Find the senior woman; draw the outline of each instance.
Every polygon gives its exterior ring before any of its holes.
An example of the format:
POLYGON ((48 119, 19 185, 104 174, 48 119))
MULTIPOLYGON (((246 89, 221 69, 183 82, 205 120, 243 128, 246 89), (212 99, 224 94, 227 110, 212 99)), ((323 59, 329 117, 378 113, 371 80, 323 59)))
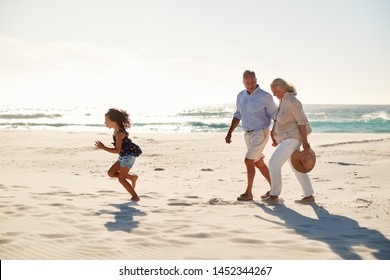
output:
POLYGON ((300 200, 296 200, 297 203, 310 203, 314 202, 314 191, 310 179, 306 173, 302 173, 296 170, 291 163, 291 156, 295 151, 299 151, 301 144, 304 151, 310 151, 310 147, 307 136, 311 131, 310 127, 301 103, 296 97, 296 91, 294 87, 282 79, 278 78, 271 83, 271 89, 274 95, 278 98, 280 102, 274 118, 274 126, 271 132, 271 138, 273 142, 273 146, 277 147, 269 161, 269 168, 271 180, 271 188, 269 196, 262 200, 268 202, 277 202, 282 189, 282 181, 281 170, 286 161, 288 160, 303 190, 304 197, 300 200))

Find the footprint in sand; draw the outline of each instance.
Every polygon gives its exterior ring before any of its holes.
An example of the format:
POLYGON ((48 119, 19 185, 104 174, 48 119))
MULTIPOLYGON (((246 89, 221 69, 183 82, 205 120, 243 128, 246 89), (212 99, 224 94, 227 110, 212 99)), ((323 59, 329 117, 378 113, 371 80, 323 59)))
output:
POLYGON ((187 202, 175 199, 170 199, 167 201, 173 201, 167 204, 170 206, 192 206, 197 203, 187 203, 187 202))
POLYGON ((154 171, 164 171, 166 169, 162 168, 155 168, 154 171))

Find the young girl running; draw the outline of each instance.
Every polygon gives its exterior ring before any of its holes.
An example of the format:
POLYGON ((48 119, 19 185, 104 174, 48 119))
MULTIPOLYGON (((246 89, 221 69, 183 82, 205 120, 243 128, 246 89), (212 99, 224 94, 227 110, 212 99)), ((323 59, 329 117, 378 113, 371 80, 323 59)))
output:
POLYGON ((100 141, 95 141, 95 147, 111 153, 119 154, 119 158, 111 167, 108 171, 108 176, 114 178, 118 178, 119 181, 129 193, 132 196, 131 201, 139 201, 140 199, 135 190, 135 188, 138 176, 129 174, 130 170, 133 166, 137 157, 142 153, 141 149, 135 144, 132 141, 128 136, 126 128, 130 128, 131 124, 129 116, 125 111, 118 109, 110 109, 105 115, 105 123, 108 128, 114 129, 113 136, 114 143, 113 141, 114 148, 107 147, 100 141), (131 182, 131 185, 127 180, 128 178, 131 182))

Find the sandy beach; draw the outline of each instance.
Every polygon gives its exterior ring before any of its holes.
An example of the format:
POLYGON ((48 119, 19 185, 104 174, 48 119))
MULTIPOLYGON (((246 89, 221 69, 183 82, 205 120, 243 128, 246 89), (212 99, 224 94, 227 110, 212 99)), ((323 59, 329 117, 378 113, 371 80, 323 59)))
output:
MULTIPOLYGON (((216 259, 332 260, 345 259, 390 259, 390 134, 311 134, 310 142, 317 155, 317 166, 309 173, 315 190, 316 205, 295 205, 294 200, 301 198, 302 191, 288 164, 283 169, 283 189, 280 203, 276 205, 264 205, 259 197, 269 188, 259 171, 256 175, 254 190, 256 196, 254 202, 237 202, 236 197, 244 191, 246 183, 246 171, 243 163, 245 152, 244 136, 238 132, 234 134, 231 145, 224 144, 224 134, 135 134, 130 136, 145 151, 138 159, 132 171, 140 176, 136 189, 141 198, 140 203, 130 202, 130 196, 116 180, 108 178, 106 171, 116 159, 115 155, 94 148, 94 140, 100 140, 106 144, 112 143, 110 131, 106 133, 50 131, 28 131, 0 130, 0 173, 0 259, 13 260, 36 259, 53 260, 84 259, 92 260, 119 259, 167 260, 216 259)), ((274 149, 269 142, 265 150, 267 163, 274 149)))

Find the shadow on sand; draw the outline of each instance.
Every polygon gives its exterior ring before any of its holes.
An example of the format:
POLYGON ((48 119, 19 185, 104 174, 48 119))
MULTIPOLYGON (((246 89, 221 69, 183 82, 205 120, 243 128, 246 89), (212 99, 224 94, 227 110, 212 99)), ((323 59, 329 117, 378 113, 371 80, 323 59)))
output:
POLYGON ((278 217, 285 222, 272 221, 258 215, 254 215, 258 218, 293 230, 297 233, 309 239, 320 241, 328 244, 331 249, 343 259, 352 260, 358 260, 362 258, 353 251, 353 246, 364 246, 376 251, 372 254, 376 259, 383 260, 390 260, 390 240, 377 230, 370 229, 359 226, 358 222, 350 218, 339 215, 332 215, 324 208, 315 204, 308 205, 307 207, 312 207, 318 218, 317 219, 304 216, 282 204, 278 204, 271 207, 258 203, 256 204, 267 214, 278 217))
POLYGON ((107 222, 105 225, 108 231, 123 231, 129 233, 134 229, 138 227, 139 223, 138 221, 134 221, 134 216, 145 216, 145 213, 131 206, 137 203, 134 202, 126 202, 128 203, 116 204, 109 204, 109 206, 114 207, 119 210, 111 212, 102 210, 95 215, 100 215, 105 214, 114 215, 115 222, 107 222))

